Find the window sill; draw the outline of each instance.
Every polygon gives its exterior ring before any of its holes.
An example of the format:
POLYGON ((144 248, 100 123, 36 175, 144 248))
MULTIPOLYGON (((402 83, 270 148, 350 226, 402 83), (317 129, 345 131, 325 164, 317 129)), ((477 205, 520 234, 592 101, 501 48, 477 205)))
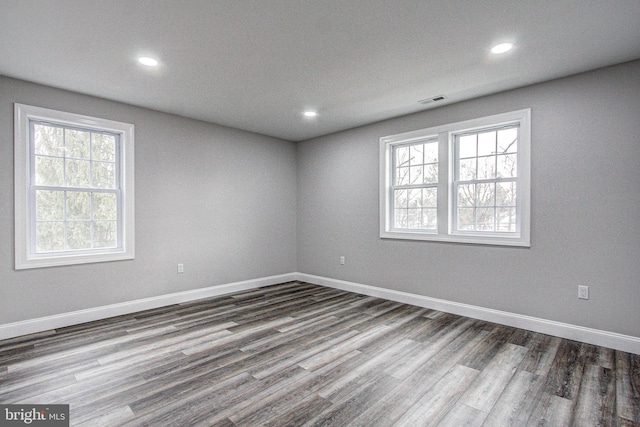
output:
POLYGON ((468 244, 500 246, 525 247, 530 247, 530 243, 529 239, 522 236, 506 237, 508 236, 480 235, 448 234, 442 234, 405 231, 384 231, 379 234, 381 239, 415 240, 420 241, 429 241, 468 244))
POLYGON ((135 259, 133 251, 121 251, 119 252, 102 253, 72 254, 65 255, 57 254, 48 256, 46 255, 40 255, 20 260, 16 258, 15 270, 51 267, 74 265, 96 263, 135 259))

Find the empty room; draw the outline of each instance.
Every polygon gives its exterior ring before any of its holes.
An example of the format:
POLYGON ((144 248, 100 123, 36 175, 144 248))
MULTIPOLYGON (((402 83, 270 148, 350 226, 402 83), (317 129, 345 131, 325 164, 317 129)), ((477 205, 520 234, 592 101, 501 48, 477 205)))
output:
POLYGON ((640 426, 640 0, 478 1, 176 0, 0 0, 0 425, 164 426, 640 426))

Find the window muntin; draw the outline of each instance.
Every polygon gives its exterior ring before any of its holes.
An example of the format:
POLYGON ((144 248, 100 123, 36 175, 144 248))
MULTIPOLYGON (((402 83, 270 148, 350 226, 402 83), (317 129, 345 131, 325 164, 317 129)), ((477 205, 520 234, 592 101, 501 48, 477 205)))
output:
POLYGON ((392 149, 393 165, 393 183, 391 187, 391 193, 393 224, 393 229, 422 230, 437 231, 437 195, 438 173, 438 148, 437 139, 430 139, 425 141, 394 145, 392 149))
POLYGON ((15 139, 16 269, 129 259, 134 258, 133 147, 133 125, 36 107, 15 104, 15 139))
POLYGON ((423 240, 515 246, 530 246, 530 108, 461 122, 384 137, 380 138, 380 237, 385 238, 423 240), (425 183, 411 182, 411 162, 403 162, 402 148, 430 141, 437 147, 437 178, 425 183), (434 208, 435 220, 426 226, 418 222, 416 212, 420 212, 425 218, 424 209, 434 208), (428 189, 437 202, 428 206, 424 200, 424 192, 428 189), (423 193, 409 195, 409 189, 420 189, 423 193), (410 211, 410 200, 414 201, 414 210, 410 211))

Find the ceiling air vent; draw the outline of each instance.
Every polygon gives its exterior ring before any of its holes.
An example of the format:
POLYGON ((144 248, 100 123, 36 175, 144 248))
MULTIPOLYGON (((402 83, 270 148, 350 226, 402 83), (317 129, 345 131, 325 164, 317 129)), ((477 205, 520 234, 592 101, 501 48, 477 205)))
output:
POLYGON ((424 105, 426 105, 435 102, 441 101, 447 98, 443 95, 438 95, 440 96, 437 96, 425 99, 418 101, 420 103, 424 105))

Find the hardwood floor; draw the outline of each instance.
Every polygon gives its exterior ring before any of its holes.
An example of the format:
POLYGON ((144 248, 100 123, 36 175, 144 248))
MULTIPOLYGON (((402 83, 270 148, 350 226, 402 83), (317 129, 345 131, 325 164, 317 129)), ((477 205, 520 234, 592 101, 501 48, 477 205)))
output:
POLYGON ((298 282, 293 282, 235 294, 172 306, 0 342, 0 403, 70 404, 71 425, 113 426, 347 426, 640 426, 640 356, 417 307, 298 282))

